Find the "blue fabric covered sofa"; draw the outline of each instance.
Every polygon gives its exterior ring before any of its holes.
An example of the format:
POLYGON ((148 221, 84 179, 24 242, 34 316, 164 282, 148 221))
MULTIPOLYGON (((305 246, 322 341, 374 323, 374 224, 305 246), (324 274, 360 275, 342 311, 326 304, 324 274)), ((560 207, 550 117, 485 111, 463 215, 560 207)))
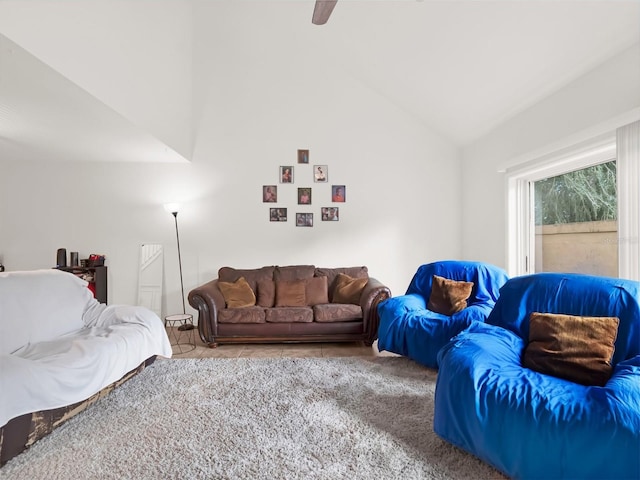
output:
POLYGON ((446 260, 425 264, 419 267, 412 279, 405 295, 391 298, 379 304, 378 309, 380 320, 378 331, 378 348, 405 356, 431 368, 437 368, 437 352, 452 337, 467 327, 474 321, 485 321, 498 298, 500 288, 508 279, 505 271, 493 265, 478 262, 446 260), (452 280, 474 283, 466 308, 450 316, 437 313, 427 308, 431 294, 433 274, 452 280))
POLYGON ((435 399, 434 430, 440 437, 473 454, 513 478, 536 479, 547 478, 580 479, 639 479, 640 472, 640 283, 627 280, 574 274, 542 273, 510 279, 501 290, 499 299, 486 323, 474 323, 441 348, 438 356, 439 368, 435 399), (613 368, 611 376, 604 386, 588 386, 526 368, 523 364, 530 331, 529 319, 532 311, 586 317, 617 317, 619 321, 614 351, 610 363, 613 368))

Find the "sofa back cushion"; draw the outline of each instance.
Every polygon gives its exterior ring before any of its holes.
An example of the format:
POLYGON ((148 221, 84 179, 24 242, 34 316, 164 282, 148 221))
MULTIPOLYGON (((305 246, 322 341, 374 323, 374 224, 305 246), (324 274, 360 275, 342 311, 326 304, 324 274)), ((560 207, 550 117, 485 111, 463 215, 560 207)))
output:
POLYGON ((501 289, 499 298, 487 320, 488 323, 510 330, 527 342, 530 334, 530 313, 535 312, 590 317, 617 317, 619 321, 612 362, 612 366, 623 360, 640 355, 640 282, 624 279, 565 273, 540 273, 511 278, 501 289))
POLYGON ((273 280, 273 274, 275 267, 273 266, 265 266, 257 269, 237 269, 230 267, 221 267, 218 272, 218 280, 225 282, 236 282, 240 277, 244 277, 247 282, 256 296, 258 295, 258 281, 264 279, 273 280))
POLYGON ((83 313, 87 307, 97 302, 87 287, 87 282, 69 273, 53 269, 42 270, 9 272, 0 273, 0 354, 9 354, 27 344, 50 340, 54 338, 84 328, 83 313))
POLYGON ((365 266, 356 266, 354 267, 330 268, 322 268, 320 267, 315 269, 315 276, 326 276, 328 285, 329 302, 334 302, 333 297, 336 286, 336 280, 339 274, 343 274, 353 278, 368 278, 368 268, 365 266))
POLYGON ((279 266, 275 267, 273 278, 276 281, 289 281, 303 280, 311 278, 314 276, 315 267, 312 265, 295 265, 293 266, 279 266))

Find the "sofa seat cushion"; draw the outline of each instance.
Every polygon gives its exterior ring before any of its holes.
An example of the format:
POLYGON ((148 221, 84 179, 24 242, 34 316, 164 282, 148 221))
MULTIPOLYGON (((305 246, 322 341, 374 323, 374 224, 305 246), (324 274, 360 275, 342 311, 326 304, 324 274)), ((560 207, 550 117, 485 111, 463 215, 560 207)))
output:
POLYGON ((218 311, 218 323, 265 323, 265 309, 258 306, 252 306, 254 307, 234 308, 228 308, 218 311))
POLYGON ((315 321, 321 323, 346 322, 360 320, 363 318, 362 308, 358 305, 352 304, 344 304, 333 303, 329 304, 320 304, 313 307, 315 321))
POLYGON ((313 310, 309 307, 276 307, 265 310, 265 316, 266 322, 273 323, 308 323, 313 322, 313 310))

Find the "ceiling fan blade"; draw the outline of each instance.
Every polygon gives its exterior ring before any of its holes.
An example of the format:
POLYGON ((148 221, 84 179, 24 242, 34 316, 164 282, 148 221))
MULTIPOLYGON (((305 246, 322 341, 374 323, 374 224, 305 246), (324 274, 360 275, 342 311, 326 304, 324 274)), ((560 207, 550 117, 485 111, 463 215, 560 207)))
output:
POLYGON ((312 23, 316 25, 322 25, 326 23, 334 8, 338 0, 316 0, 313 14, 312 19, 312 23))

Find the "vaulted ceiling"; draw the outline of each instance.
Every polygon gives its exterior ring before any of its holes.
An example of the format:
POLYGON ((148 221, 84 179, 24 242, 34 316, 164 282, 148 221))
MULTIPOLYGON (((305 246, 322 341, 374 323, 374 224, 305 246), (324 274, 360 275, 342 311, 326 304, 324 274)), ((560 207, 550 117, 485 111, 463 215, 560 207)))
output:
MULTIPOLYGON (((115 95, 111 95, 89 75, 96 66, 73 63, 73 47, 68 30, 74 28, 72 23, 56 25, 56 5, 64 12, 74 8, 84 13, 74 21, 85 25, 81 42, 99 42, 90 36, 92 28, 102 36, 122 34, 122 26, 112 20, 101 22, 99 13, 108 8, 126 9, 129 1, 139 15, 134 25, 141 38, 153 22, 145 22, 145 8, 150 15, 165 6, 186 11, 192 26, 206 24, 201 15, 222 16, 231 13, 251 24, 251 37, 245 41, 256 44, 273 31, 288 37, 295 51, 319 52, 319 46, 332 57, 326 68, 338 68, 398 106, 427 127, 461 146, 468 145, 505 121, 603 63, 640 42, 640 2, 608 0, 493 0, 339 0, 327 25, 319 26, 310 24, 314 0, 210 0, 207 8, 201 8, 206 0, 122 0, 115 2, 92 0, 82 3, 58 0, 25 2, 2 0, 0 4, 0 46, 0 158, 49 158, 78 160, 181 161, 190 158, 190 149, 168 137, 162 126, 154 124, 152 112, 139 116, 115 95), (38 33, 32 17, 40 9, 51 24, 46 35, 38 33), (96 24, 86 26, 88 17, 96 24)), ((189 65, 198 65, 199 55, 207 54, 207 46, 198 44, 198 35, 188 32, 191 38, 189 65)), ((197 115, 184 136, 193 136, 197 115)), ((184 72, 184 82, 193 84, 192 72, 184 72)), ((189 97, 196 104, 201 99, 189 97)))

